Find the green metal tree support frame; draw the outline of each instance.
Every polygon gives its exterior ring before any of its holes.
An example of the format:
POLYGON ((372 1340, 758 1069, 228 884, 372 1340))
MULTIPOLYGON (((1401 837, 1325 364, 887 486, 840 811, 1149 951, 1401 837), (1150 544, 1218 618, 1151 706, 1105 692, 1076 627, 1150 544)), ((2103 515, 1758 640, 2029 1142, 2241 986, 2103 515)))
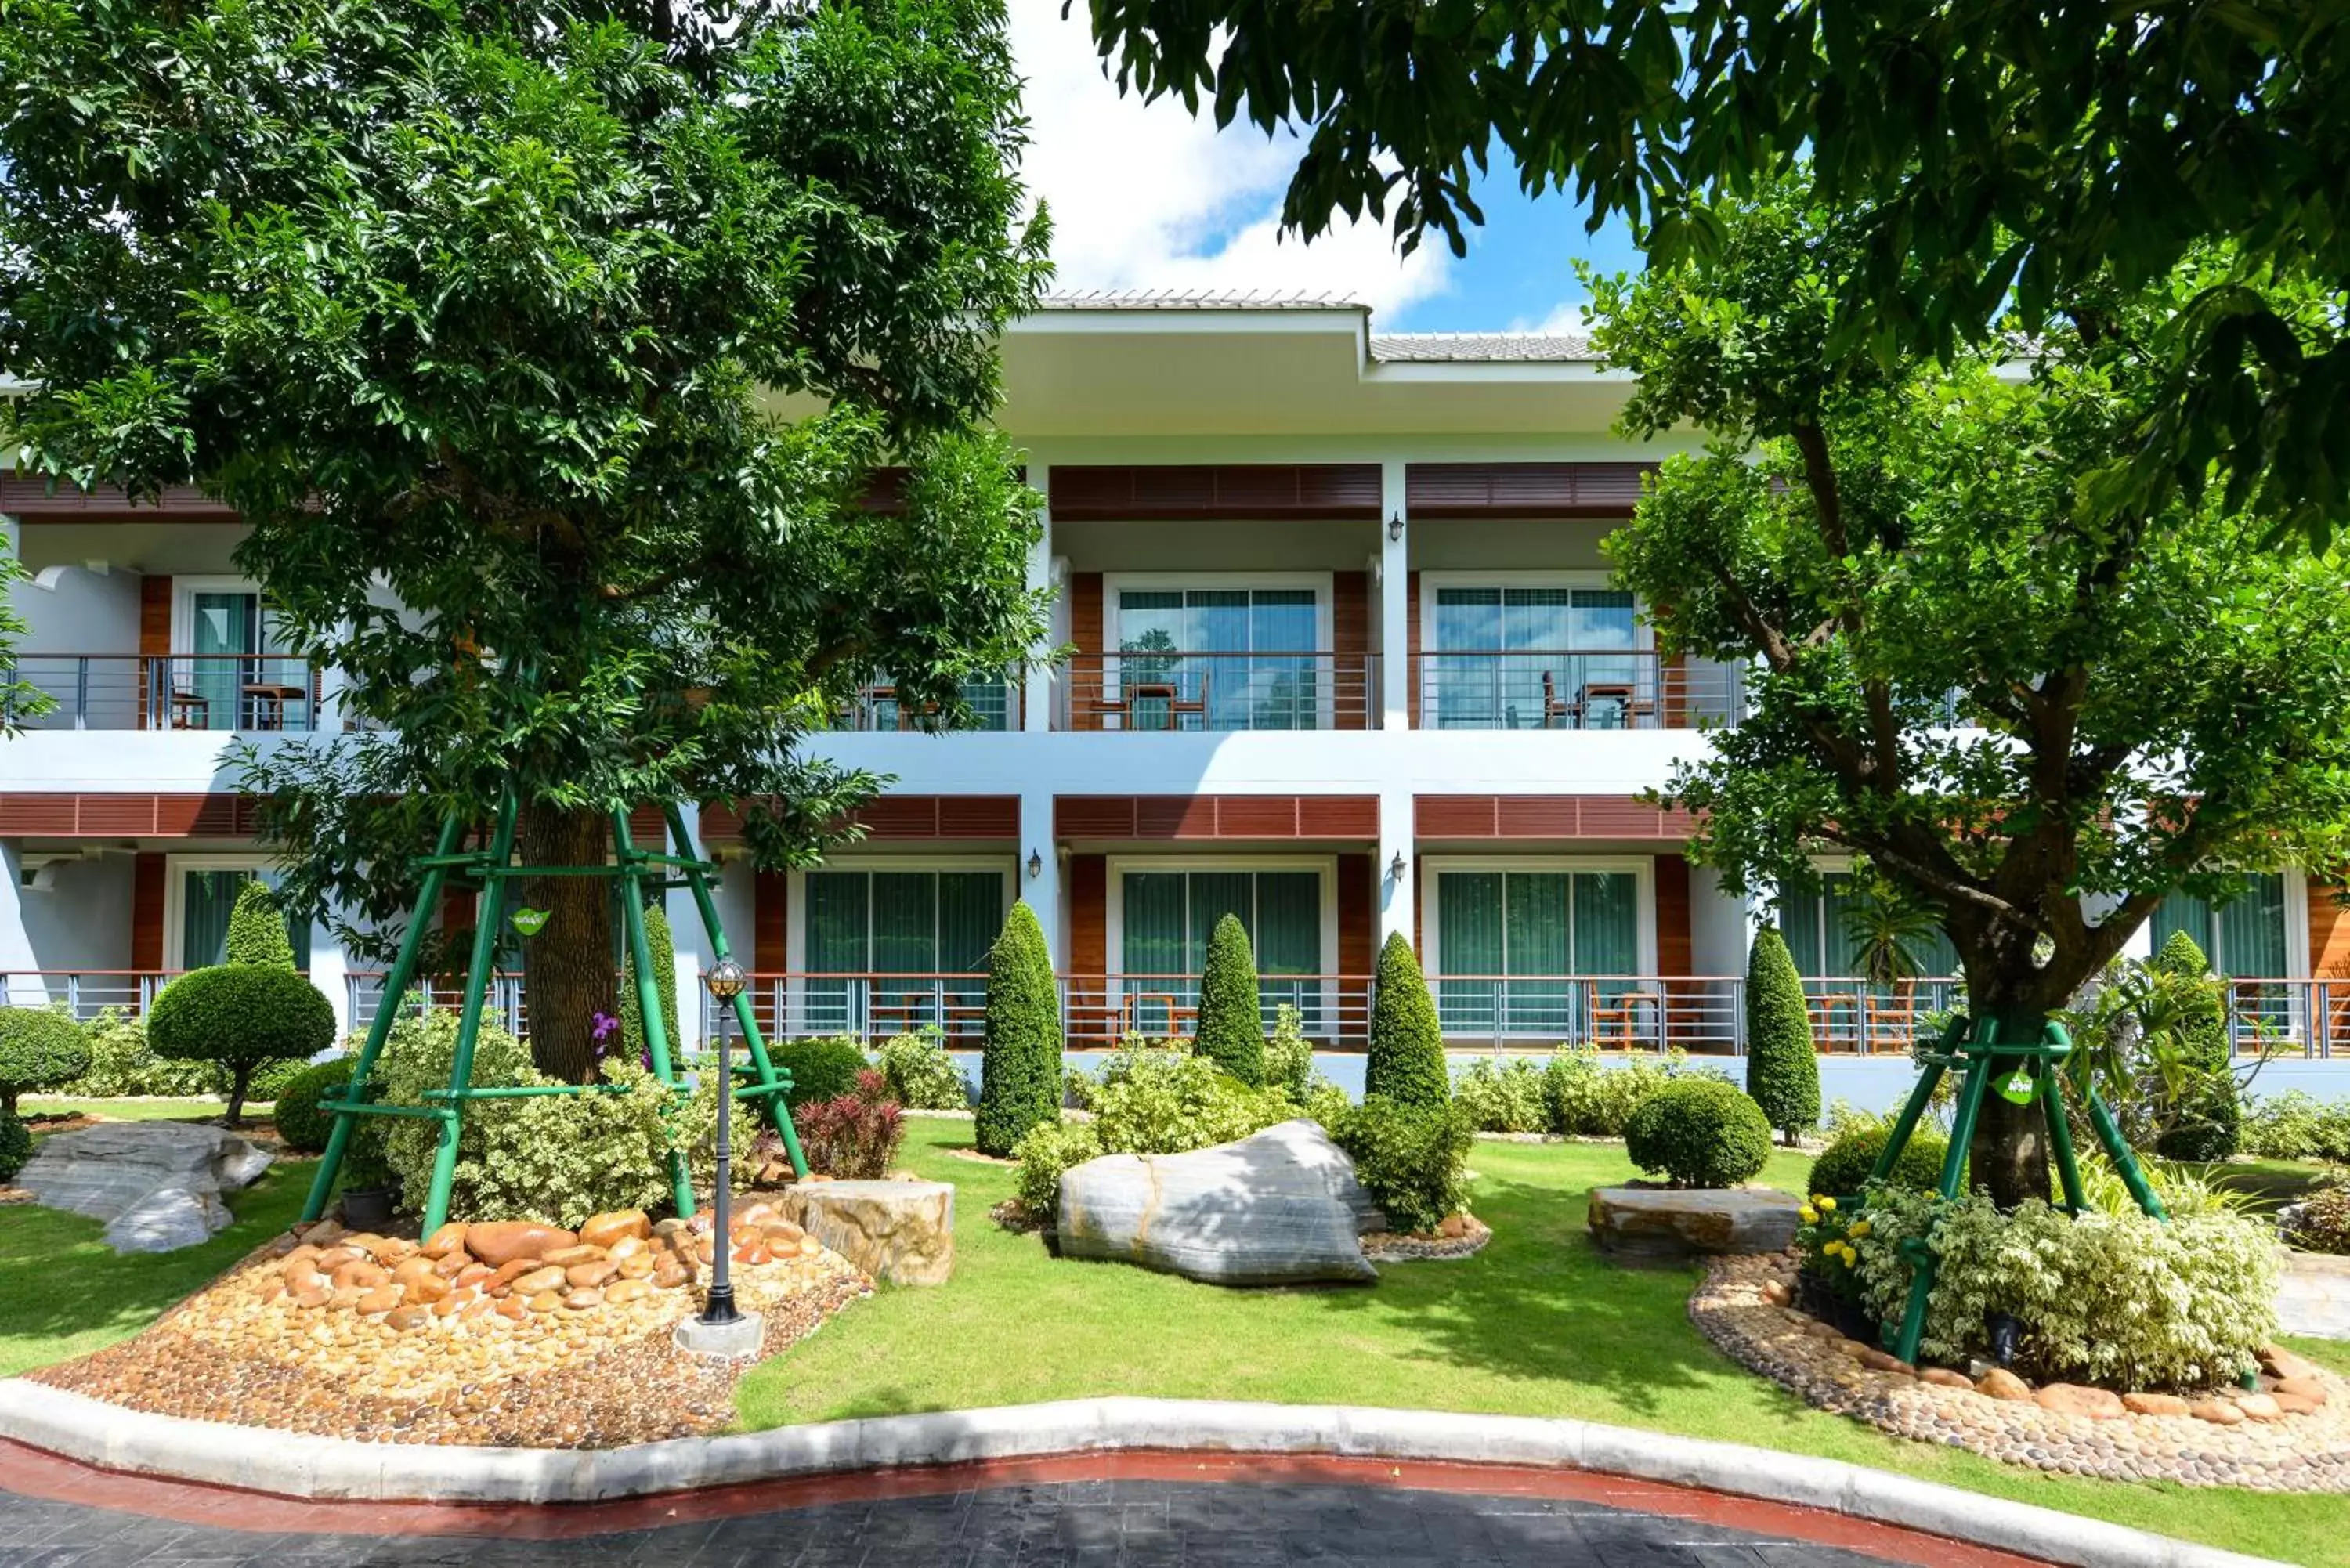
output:
MULTIPOLYGON (((687 1092, 672 1063, 643 918, 647 893, 681 887, 691 891, 709 940, 713 963, 731 950, 711 891, 716 866, 698 857, 678 806, 670 803, 663 811, 677 854, 643 851, 635 846, 627 811, 611 813, 614 857, 609 865, 521 867, 513 863, 519 805, 511 794, 502 801, 488 844, 476 851, 461 851, 466 825, 455 814, 444 822, 433 854, 416 862, 424 874, 419 895, 376 1013, 341 1097, 323 1104, 336 1120, 303 1210, 305 1221, 317 1220, 325 1211, 359 1117, 388 1116, 437 1121, 439 1143, 421 1228, 427 1234, 446 1221, 466 1103, 479 1099, 619 1092, 617 1085, 475 1087, 471 1072, 506 908, 506 884, 517 877, 575 876, 618 878, 622 884, 623 923, 636 977, 637 1001, 653 1074, 679 1098, 687 1092), (427 924, 452 877, 479 888, 480 898, 449 1085, 426 1092, 430 1105, 376 1104, 368 1097, 368 1084, 415 973, 427 924)), ((733 999, 733 1011, 748 1048, 750 1082, 728 1086, 738 1099, 774 1101, 790 1089, 790 1074, 776 1067, 765 1048, 748 992, 733 999)), ((678 1213, 691 1216, 694 1199, 684 1155, 671 1153, 670 1177, 678 1213)), ((808 1170, 787 1113, 774 1116, 794 1171, 804 1178, 808 1170)))
MULTIPOLYGON (((1962 1017, 1952 1022, 1939 1047, 1918 1052, 1923 1070, 1872 1170, 1872 1180, 1888 1179, 1947 1071, 1962 1074, 1952 1130, 1938 1186, 1943 1199, 1956 1199, 1963 1179, 1971 1138, 1996 1073, 2009 1066, 2029 1077, 2033 1103, 2042 1107, 2066 1210, 2076 1215, 2085 1207, 2062 1093, 2059 1068, 2071 1056, 2073 1043, 2062 1024, 2049 1020, 2037 1042, 2001 1043, 1993 1019, 1973 1023, 1962 1017)), ((1922 1338, 1935 1273, 1934 1254, 1926 1238, 1905 1239, 1900 1253, 1911 1266, 1911 1288, 1901 1322, 1885 1324, 1887 1344, 1898 1359, 1914 1364, 1922 1338)), ((2161 1201, 2147 1181, 2107 1106, 2085 1077, 2080 1085, 2091 1126, 2129 1192, 2146 1214, 2166 1220, 2161 1201)))

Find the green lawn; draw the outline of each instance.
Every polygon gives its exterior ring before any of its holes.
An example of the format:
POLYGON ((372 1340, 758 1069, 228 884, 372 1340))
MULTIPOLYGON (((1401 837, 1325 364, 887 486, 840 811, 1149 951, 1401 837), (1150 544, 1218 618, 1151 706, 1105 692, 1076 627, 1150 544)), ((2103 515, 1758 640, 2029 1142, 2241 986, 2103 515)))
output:
POLYGON ((199 1289, 251 1248, 293 1222, 306 1194, 314 1162, 280 1162, 252 1188, 230 1198, 236 1222, 201 1246, 165 1254, 119 1256, 101 1243, 99 1222, 22 1203, 0 1207, 0 1376, 92 1352, 136 1334, 185 1296, 199 1289))
MULTIPOLYGON (((1479 1144, 1476 1211, 1496 1228, 1492 1245, 1470 1262, 1393 1266, 1375 1288, 1242 1292, 1201 1285, 1118 1264, 1053 1261, 1037 1239, 1003 1232, 985 1215, 1011 1189, 1009 1170, 949 1156, 970 1139, 970 1124, 915 1117, 905 1163, 958 1187, 957 1277, 936 1290, 887 1290, 845 1312, 808 1342, 754 1370, 737 1394, 744 1427, 1113 1394, 1375 1405, 1578 1417, 1753 1444, 1867 1464, 2251 1552, 2311 1563, 2350 1564, 2350 1498, 2276 1496, 2049 1479, 1955 1451, 1901 1441, 1809 1407, 1721 1357, 1686 1321, 1694 1269, 1623 1270, 1598 1258, 1583 1231, 1586 1191, 1632 1174, 1620 1150, 1604 1146, 1479 1144)), ((1806 1159, 1779 1152, 1765 1179, 1798 1189, 1806 1159)), ((2296 1345, 2314 1356, 2350 1370, 2350 1346, 2296 1345)))
MULTIPOLYGON (((77 1099, 26 1095, 19 1104, 25 1116, 87 1115, 109 1120, 198 1119, 219 1117, 225 1110, 225 1099, 215 1097, 155 1099, 104 1098, 77 1099)), ((269 1106, 265 1102, 247 1102, 247 1115, 265 1115, 269 1106)))

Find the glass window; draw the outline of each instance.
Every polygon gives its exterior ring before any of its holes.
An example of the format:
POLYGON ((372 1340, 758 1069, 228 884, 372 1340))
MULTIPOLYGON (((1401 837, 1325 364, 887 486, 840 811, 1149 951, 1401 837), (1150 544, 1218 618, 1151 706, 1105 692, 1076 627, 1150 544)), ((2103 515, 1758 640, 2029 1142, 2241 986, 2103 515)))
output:
POLYGON ((1952 944, 1939 924, 1919 916, 1887 923, 1872 919, 1870 897, 1848 872, 1824 873, 1817 889, 1782 900, 1781 927, 1810 1003, 1816 1043, 1825 1049, 1907 1050, 1922 1014, 1956 1006, 1963 1001, 1960 962, 1952 944), (1868 950, 1887 946, 1899 950, 1891 961, 1906 977, 1887 982, 1866 978, 1873 969, 1868 950))
POLYGON ((2289 962, 2283 877, 2278 872, 2248 877, 2246 888, 2238 897, 2218 905, 2196 896, 2175 891, 2164 898, 2150 921, 2153 950, 2157 952, 2175 931, 2185 930, 2203 950, 2214 971, 2238 978, 2286 979, 2289 962))
MULTIPOLYGON (((256 879, 276 889, 282 882, 282 874, 274 869, 245 868, 191 869, 182 872, 181 889, 181 967, 190 970, 225 962, 228 921, 244 884, 256 879)), ((311 931, 308 924, 289 915, 285 922, 297 968, 307 972, 311 961, 311 931)))
POLYGON ((804 878, 806 969, 812 977, 807 982, 806 1011, 812 1027, 827 1032, 895 1034, 932 1023, 952 1028, 963 1021, 948 1013, 964 1003, 979 985, 952 978, 982 975, 1009 906, 1001 871, 810 870, 804 878))
POLYGON ((250 591, 199 591, 191 595, 192 648, 172 659, 173 723, 186 727, 216 730, 309 730, 312 726, 310 685, 306 662, 289 656, 277 615, 250 591))
POLYGON ((1155 1035, 1188 1033, 1207 946, 1215 925, 1227 913, 1237 915, 1251 937, 1260 977, 1260 993, 1269 1028, 1280 1003, 1296 1006, 1309 1033, 1318 1026, 1321 1002, 1318 985, 1281 982, 1280 976, 1311 977, 1321 971, 1322 888, 1319 871, 1134 870, 1122 875, 1120 960, 1132 1028, 1155 1035))
POLYGON ((1280 730, 1317 728, 1320 717, 1317 603, 1314 589, 1121 589, 1117 614, 1118 654, 1113 680, 1104 683, 1125 707, 1112 721, 1130 729, 1280 730))
POLYGON ((1624 728, 1656 710, 1655 676, 1648 661, 1637 656, 1639 634, 1633 595, 1604 587, 1438 587, 1423 679, 1424 722, 1432 729, 1624 728))
MULTIPOLYGON (((1870 938, 1863 913, 1868 899, 1848 872, 1824 873, 1816 890, 1782 901, 1782 929, 1798 972, 1807 978, 1851 978, 1864 971, 1863 951, 1870 938)), ((1919 978, 1946 979, 1960 974, 1959 959, 1947 935, 1937 926, 1895 935, 1911 972, 1919 978)))
POLYGON ((1583 1037, 1593 1004, 1607 1006, 1631 989, 1639 965, 1638 878, 1629 871, 1440 871, 1435 877, 1439 940, 1439 1012, 1448 1033, 1541 1033, 1558 1038, 1583 1037))

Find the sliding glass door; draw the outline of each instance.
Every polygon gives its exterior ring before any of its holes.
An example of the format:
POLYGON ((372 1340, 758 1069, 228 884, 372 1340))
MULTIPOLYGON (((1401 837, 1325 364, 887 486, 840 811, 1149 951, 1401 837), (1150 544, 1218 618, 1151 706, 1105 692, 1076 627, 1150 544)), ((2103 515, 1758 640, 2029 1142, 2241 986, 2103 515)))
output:
POLYGON ((1152 1035, 1190 1033, 1198 999, 1197 982, 1214 926, 1226 913, 1236 915, 1251 937, 1260 977, 1260 993, 1269 1028, 1278 1004, 1296 1006, 1308 1033, 1319 1032, 1322 1006, 1320 985, 1305 979, 1320 974, 1322 950, 1322 875, 1316 870, 1133 870, 1122 873, 1120 960, 1130 1028, 1152 1035))
MULTIPOLYGON (((225 962, 228 919, 245 884, 257 879, 275 888, 283 878, 280 872, 241 866, 237 867, 183 867, 180 873, 180 968, 202 968, 225 962)), ((297 968, 307 971, 311 964, 311 930, 307 921, 287 917, 286 929, 297 968)))
POLYGON ((1434 592, 1423 700, 1427 727, 1441 729, 1625 728, 1656 709, 1653 678, 1638 654, 1640 635, 1632 594, 1602 587, 1439 587, 1434 592))
POLYGON ((1291 730, 1320 728, 1319 637, 1317 596, 1312 588, 1128 588, 1118 594, 1115 698, 1123 728, 1141 730, 1291 730))
POLYGON ((308 730, 313 727, 312 697, 306 661, 290 656, 275 613, 252 591, 197 591, 190 595, 191 658, 172 660, 173 723, 185 727, 216 730, 308 730))
POLYGON ((810 973, 805 1007, 812 1026, 822 1030, 891 1035, 934 1024, 959 1033, 984 982, 939 977, 982 976, 1009 907, 1002 870, 916 870, 819 869, 806 873, 806 969, 810 973))
POLYGON ((1463 870, 1435 873, 1440 1015, 1447 1033, 1535 1035, 1557 1040, 1589 1038, 1593 1008, 1621 1010, 1640 967, 1638 878, 1633 871, 1463 870))

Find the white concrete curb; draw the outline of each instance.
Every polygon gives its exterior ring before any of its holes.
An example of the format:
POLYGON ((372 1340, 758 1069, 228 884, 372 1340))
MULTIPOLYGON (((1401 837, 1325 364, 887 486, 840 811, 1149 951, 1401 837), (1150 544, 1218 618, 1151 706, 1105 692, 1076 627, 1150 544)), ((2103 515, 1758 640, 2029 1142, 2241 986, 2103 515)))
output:
POLYGON ((582 1502, 829 1472, 1144 1449, 1567 1467, 1798 1505, 1942 1535, 2077 1568, 2278 1568, 2262 1560, 1842 1462, 1578 1421, 1336 1407, 1116 1397, 834 1422, 708 1438, 676 1439, 598 1451, 363 1443, 151 1415, 14 1378, 0 1380, 0 1437, 106 1469, 312 1499, 531 1503, 582 1502))

